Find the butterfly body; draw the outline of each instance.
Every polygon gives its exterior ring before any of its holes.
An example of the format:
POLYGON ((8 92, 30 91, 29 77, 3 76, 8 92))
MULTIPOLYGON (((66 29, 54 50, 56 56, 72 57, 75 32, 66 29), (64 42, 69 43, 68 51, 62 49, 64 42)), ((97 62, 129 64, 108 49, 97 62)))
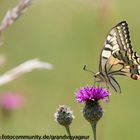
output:
POLYGON ((119 23, 114 27, 113 27, 107 36, 106 39, 105 43, 100 55, 99 72, 95 74, 94 73, 95 81, 96 82, 104 82, 108 85, 109 85, 117 92, 121 92, 121 90, 120 86, 114 77, 117 75, 129 76, 130 77, 135 80, 139 79, 140 75, 140 58, 137 53, 132 50, 132 47, 130 39, 128 25, 126 22, 127 21, 123 21, 119 23))
POLYGON ((102 74, 104 73, 98 72, 95 74, 94 73, 95 82, 105 82, 106 81, 105 78, 106 80, 105 75, 102 74))

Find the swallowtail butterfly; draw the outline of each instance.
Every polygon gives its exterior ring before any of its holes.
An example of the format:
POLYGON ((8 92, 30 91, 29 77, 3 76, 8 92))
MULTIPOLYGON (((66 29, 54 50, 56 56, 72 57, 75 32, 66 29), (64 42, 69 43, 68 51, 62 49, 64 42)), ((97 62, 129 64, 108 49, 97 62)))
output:
POLYGON ((121 90, 120 86, 114 77, 115 75, 119 75, 128 76, 135 80, 137 80, 140 76, 140 58, 137 53, 132 50, 132 47, 130 39, 128 25, 126 21, 123 21, 119 23, 114 27, 111 30, 108 34, 105 41, 104 46, 102 50, 100 55, 99 72, 95 74, 94 72, 95 83, 96 82, 106 82, 106 84, 111 86, 116 92, 121 92, 121 90))

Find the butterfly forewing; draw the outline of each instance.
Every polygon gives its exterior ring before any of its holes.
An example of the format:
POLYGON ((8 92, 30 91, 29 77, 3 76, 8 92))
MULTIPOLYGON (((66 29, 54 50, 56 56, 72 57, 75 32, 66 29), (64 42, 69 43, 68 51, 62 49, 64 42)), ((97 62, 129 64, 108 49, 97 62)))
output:
POLYGON ((104 68, 105 64, 108 60, 110 56, 114 56, 116 58, 120 60, 125 59, 122 61, 125 61, 130 60, 126 58, 129 56, 125 55, 125 52, 130 53, 132 52, 132 47, 129 34, 128 25, 124 20, 123 22, 121 22, 114 27, 113 27, 109 33, 106 38, 106 40, 104 44, 104 48, 102 49, 100 61, 100 65, 99 67, 100 71, 104 72, 104 68))

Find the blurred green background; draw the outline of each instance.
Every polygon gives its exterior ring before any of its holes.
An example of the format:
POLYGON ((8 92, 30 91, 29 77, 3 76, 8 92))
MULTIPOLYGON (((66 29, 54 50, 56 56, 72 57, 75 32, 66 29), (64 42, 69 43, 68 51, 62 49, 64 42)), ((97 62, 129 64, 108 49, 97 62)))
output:
MULTIPOLYGON (((121 0, 33 0, 32 4, 21 18, 10 27, 4 34, 4 45, 0 49, 1 49, 0 53, 6 56, 6 63, 1 67, 0 72, 1 74, 21 63, 29 59, 35 58, 39 58, 44 61, 50 62, 54 65, 54 69, 50 71, 43 70, 39 71, 34 71, 23 76, 1 87, 0 92, 10 91, 24 94, 26 98, 27 102, 25 107, 12 113, 11 117, 6 120, 0 117, 0 134, 30 134, 28 135, 38 134, 45 135, 43 134, 61 135, 66 134, 65 129, 54 121, 54 117, 53 115, 59 105, 64 104, 71 107, 76 117, 71 126, 72 135, 91 135, 90 139, 93 139, 90 126, 84 119, 80 111, 84 104, 79 104, 76 102, 74 93, 79 87, 93 84, 92 74, 82 71, 83 66, 86 64, 88 68, 96 72, 98 71, 99 57, 101 48, 103 47, 103 43, 109 30, 120 21, 125 20, 129 23, 130 32, 132 43, 134 50, 140 53, 139 45, 140 27, 140 21, 138 18, 140 1, 134 0, 133 1, 121 0)), ((137 140, 140 136, 139 129, 140 131, 140 108, 139 110, 140 104, 140 81, 136 81, 132 80, 128 77, 117 77, 122 89, 122 94, 115 94, 113 90, 111 90, 112 95, 108 104, 103 103, 103 105, 105 112, 104 116, 98 124, 97 131, 98 140, 137 140)), ((20 1, 16 0, 0 0, 0 19, 2 19, 8 9, 13 7, 20 1)))

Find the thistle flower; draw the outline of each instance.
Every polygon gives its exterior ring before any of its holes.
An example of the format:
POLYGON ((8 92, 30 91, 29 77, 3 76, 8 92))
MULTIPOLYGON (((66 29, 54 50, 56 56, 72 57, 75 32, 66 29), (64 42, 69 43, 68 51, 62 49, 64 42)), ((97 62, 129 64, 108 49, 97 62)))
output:
POLYGON ((11 92, 6 92, 8 93, 4 93, 0 95, 0 107, 3 109, 11 111, 9 110, 15 110, 20 108, 24 106, 25 104, 25 98, 21 95, 16 94, 11 92))
POLYGON ((5 120, 9 119, 9 116, 10 118, 14 110, 17 110, 22 108, 25 104, 25 97, 22 95, 16 94, 18 93, 8 92, 4 92, 6 93, 1 93, 0 96, 0 108, 2 112, 2 116, 4 120, 7 119, 5 120))
POLYGON ((94 87, 86 86, 88 87, 83 87, 78 90, 76 94, 76 98, 79 103, 82 102, 89 101, 93 101, 98 102, 96 101, 102 100, 107 101, 107 98, 109 95, 108 91, 104 88, 100 87, 94 87))
POLYGON ((70 130, 70 128, 69 127, 72 122, 72 121, 74 118, 73 112, 69 109, 71 108, 68 108, 68 107, 64 105, 60 105, 58 109, 57 108, 57 112, 53 115, 55 116, 55 121, 59 123, 61 125, 65 127, 67 132, 69 136, 71 135, 70 130))
POLYGON ((99 99, 100 100, 108 101, 108 98, 110 94, 109 93, 107 90, 107 89, 100 87, 94 87, 86 86, 88 87, 83 87, 79 89, 76 93, 76 98, 77 102, 82 103, 80 102, 85 102, 85 105, 83 109, 83 115, 86 120, 91 124, 94 136, 94 140, 96 140, 96 126, 98 121, 102 118, 103 114, 103 110, 99 103, 99 99))

